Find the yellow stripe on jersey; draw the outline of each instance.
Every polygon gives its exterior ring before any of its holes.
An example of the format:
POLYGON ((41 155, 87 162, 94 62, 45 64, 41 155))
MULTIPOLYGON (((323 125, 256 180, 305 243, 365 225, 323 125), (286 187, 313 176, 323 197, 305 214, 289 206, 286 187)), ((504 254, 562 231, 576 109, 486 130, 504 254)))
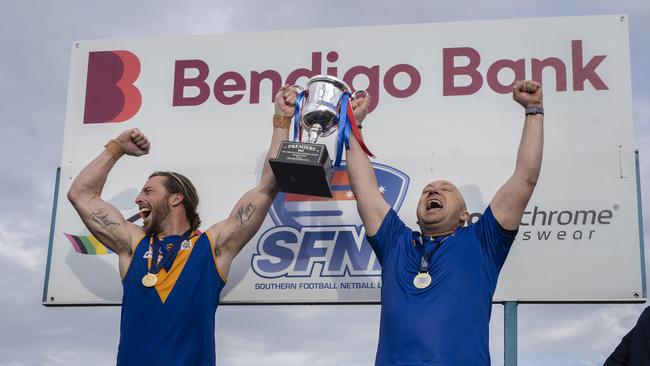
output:
POLYGON ((219 275, 224 283, 228 282, 227 281, 227 276, 223 273, 222 272, 218 264, 217 258, 216 255, 216 247, 211 238, 210 234, 206 231, 205 235, 206 235, 209 241, 211 247, 211 251, 214 261, 215 266, 219 275))
MULTIPOLYGON (((191 245, 189 249, 180 249, 175 259, 169 272, 168 272, 163 268, 157 273, 158 280, 155 286, 155 288, 163 303, 165 302, 172 290, 185 266, 190 255, 194 249, 197 241, 201 235, 197 235, 190 239, 191 245)), ((148 259, 149 268, 151 268, 151 255, 148 259)))

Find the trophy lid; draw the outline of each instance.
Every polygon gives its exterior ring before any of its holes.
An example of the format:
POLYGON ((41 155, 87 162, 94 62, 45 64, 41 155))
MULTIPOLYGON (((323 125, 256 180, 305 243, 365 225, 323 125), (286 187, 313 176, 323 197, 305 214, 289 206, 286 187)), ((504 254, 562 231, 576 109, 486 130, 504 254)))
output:
POLYGON ((344 92, 351 92, 350 88, 345 82, 338 78, 333 76, 327 75, 316 75, 309 80, 307 84, 307 88, 309 88, 309 85, 316 82, 327 82, 333 84, 344 92))

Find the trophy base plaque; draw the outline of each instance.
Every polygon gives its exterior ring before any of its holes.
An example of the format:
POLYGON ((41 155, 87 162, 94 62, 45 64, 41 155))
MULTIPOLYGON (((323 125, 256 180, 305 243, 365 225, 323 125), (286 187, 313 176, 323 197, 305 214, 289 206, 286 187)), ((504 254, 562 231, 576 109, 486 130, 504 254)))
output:
POLYGON ((327 197, 332 197, 331 187, 329 182, 332 176, 333 170, 330 158, 326 146, 322 144, 305 143, 286 141, 282 141, 277 158, 270 158, 269 162, 276 180, 282 192, 327 197))

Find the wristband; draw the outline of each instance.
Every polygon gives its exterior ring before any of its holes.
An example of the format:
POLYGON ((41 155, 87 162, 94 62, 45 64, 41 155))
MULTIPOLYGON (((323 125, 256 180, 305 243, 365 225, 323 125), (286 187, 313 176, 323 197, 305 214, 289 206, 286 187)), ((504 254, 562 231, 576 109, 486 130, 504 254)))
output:
POLYGON ((114 139, 112 139, 104 146, 108 153, 116 160, 126 153, 126 149, 117 141, 114 139))
POLYGON ((273 117, 273 124, 274 128, 280 128, 287 129, 289 128, 291 124, 292 118, 291 116, 284 116, 276 113, 273 117))
POLYGON ((534 106, 526 108, 525 109, 525 114, 526 116, 531 115, 535 115, 539 114, 544 115, 544 108, 540 106, 534 106))

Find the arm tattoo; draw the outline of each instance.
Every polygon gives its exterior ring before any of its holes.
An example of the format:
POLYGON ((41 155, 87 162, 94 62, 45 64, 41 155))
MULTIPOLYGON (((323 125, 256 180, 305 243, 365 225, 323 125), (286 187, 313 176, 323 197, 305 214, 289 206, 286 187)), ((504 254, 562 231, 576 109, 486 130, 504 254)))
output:
POLYGON ((111 225, 118 225, 118 223, 113 221, 109 218, 109 213, 107 212, 103 209, 100 209, 90 214, 91 219, 98 224, 103 227, 107 227, 111 225))
POLYGON ((243 204, 238 210, 236 216, 237 223, 239 227, 243 227, 251 218, 256 209, 256 206, 251 203, 247 203, 249 204, 245 206, 243 204))

